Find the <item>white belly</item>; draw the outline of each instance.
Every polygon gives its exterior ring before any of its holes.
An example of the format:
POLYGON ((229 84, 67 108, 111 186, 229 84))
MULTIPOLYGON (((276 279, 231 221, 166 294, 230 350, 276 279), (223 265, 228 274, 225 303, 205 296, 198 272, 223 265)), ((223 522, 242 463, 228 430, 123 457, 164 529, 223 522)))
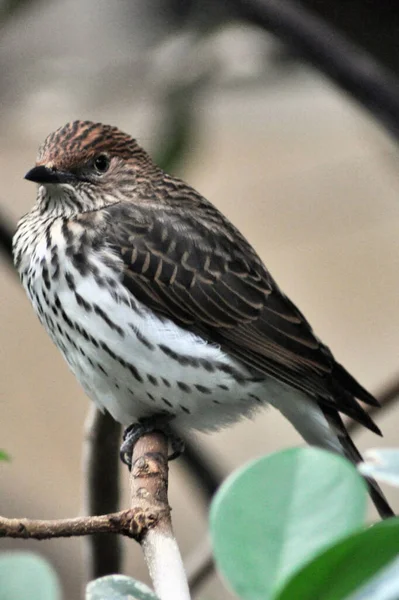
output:
MULTIPOLYGON (((50 259, 39 244, 30 263, 30 288, 23 276, 23 282, 39 318, 62 353, 87 394, 102 408, 107 409, 115 419, 126 425, 141 417, 164 412, 173 414, 182 426, 205 430, 217 429, 250 414, 266 400, 260 397, 264 383, 250 374, 247 369, 216 346, 181 328, 171 321, 157 317, 133 298, 118 281, 112 289, 108 286, 99 287, 93 274, 83 277, 70 264, 67 275, 63 272, 55 281, 52 276, 50 259), (43 255, 49 272, 47 288, 43 277, 43 255)), ((109 273, 115 280, 115 273, 109 273)))

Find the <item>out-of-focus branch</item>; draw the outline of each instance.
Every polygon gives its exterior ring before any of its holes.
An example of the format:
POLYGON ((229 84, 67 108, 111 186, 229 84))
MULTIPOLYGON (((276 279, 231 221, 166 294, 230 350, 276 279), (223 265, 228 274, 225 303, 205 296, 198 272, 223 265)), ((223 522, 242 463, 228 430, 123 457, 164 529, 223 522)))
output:
POLYGON ((5 258, 10 267, 13 268, 12 249, 12 243, 13 231, 11 225, 0 211, 0 252, 5 258))
POLYGON ((237 16, 271 32, 293 47, 298 54, 330 78, 359 102, 397 138, 399 137, 399 84, 397 78, 380 63, 374 59, 372 55, 347 39, 320 17, 303 7, 301 3, 288 0, 228 0, 237 16))
POLYGON ((206 503, 208 504, 224 478, 222 470, 215 465, 215 457, 211 457, 197 442, 187 438, 183 432, 177 431, 177 436, 184 440, 185 450, 177 462, 185 468, 189 477, 193 478, 199 487, 199 491, 203 496, 206 503))
POLYGON ((157 522, 151 527, 144 526, 139 539, 156 593, 161 600, 191 600, 187 581, 179 549, 172 528, 170 509, 168 502, 168 441, 164 434, 159 432, 155 432, 141 436, 134 447, 132 457, 131 484, 132 506, 141 508, 145 525, 148 515, 158 514, 157 522))
MULTIPOLYGON (((86 425, 85 445, 83 455, 84 493, 85 513, 89 515, 99 515, 116 512, 119 505, 119 449, 121 426, 107 413, 102 413, 92 404, 89 410, 86 425)), ((87 559, 87 576, 89 580, 121 571, 122 551, 120 538, 116 536, 95 534, 87 538, 85 550, 87 559)))
POLYGON ((209 539, 205 538, 191 553, 185 562, 187 575, 191 593, 194 597, 198 591, 199 592, 202 586, 215 571, 215 565, 213 557, 212 550, 209 539))
POLYGON ((32 6, 34 3, 39 4, 40 0, 2 0, 0 3, 0 30, 5 27, 9 20, 10 20, 17 15, 24 9, 32 6))

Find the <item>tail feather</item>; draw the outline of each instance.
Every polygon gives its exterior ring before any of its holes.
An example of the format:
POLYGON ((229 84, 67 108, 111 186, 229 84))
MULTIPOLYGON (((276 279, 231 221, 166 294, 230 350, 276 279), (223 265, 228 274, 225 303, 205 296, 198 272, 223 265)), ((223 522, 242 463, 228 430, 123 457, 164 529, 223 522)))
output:
MULTIPOLYGON (((332 378, 330 382, 331 388, 331 402, 323 398, 323 404, 331 407, 348 416, 370 430, 378 435, 382 435, 380 430, 370 417, 359 401, 372 406, 379 407, 379 403, 376 398, 358 383, 342 365, 335 363, 333 369, 332 378)), ((322 402, 320 397, 320 403, 322 402)))
POLYGON ((356 380, 343 366, 335 362, 333 374, 335 380, 341 388, 356 398, 369 405, 379 407, 380 405, 378 401, 375 397, 356 381, 356 380))
MULTIPOLYGON (((325 416, 330 425, 337 435, 345 455, 353 464, 357 464, 362 461, 362 457, 349 435, 343 422, 338 412, 322 407, 325 416)), ((381 518, 384 519, 395 516, 395 514, 389 504, 377 482, 371 478, 365 478, 368 486, 370 496, 381 518)))
MULTIPOLYGON (((382 436, 382 434, 378 426, 374 422, 368 413, 354 397, 352 394, 344 390, 338 390, 336 393, 336 399, 330 405, 333 411, 337 411, 336 405, 342 407, 342 413, 354 420, 377 435, 382 436)), ((327 402, 323 402, 325 406, 329 406, 327 402)))

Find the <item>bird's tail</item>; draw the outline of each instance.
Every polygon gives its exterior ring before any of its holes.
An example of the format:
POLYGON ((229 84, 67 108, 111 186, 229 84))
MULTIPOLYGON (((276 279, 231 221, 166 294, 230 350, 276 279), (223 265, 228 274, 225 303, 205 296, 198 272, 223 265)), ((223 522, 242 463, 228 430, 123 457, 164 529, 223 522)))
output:
MULTIPOLYGON (((330 426, 336 433, 343 450, 344 455, 355 465, 363 460, 361 455, 350 437, 344 424, 338 412, 334 410, 330 410, 323 407, 324 414, 330 426)), ((395 516, 395 514, 390 506, 377 482, 371 478, 365 478, 368 486, 370 496, 381 518, 384 519, 395 516)))

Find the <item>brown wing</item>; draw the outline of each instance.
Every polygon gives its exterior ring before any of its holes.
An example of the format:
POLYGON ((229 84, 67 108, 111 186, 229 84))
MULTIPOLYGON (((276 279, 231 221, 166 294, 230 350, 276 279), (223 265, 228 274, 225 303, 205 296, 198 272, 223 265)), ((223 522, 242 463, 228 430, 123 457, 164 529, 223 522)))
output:
POLYGON ((317 338, 303 315, 279 289, 253 249, 241 235, 212 205, 202 199, 183 208, 180 203, 159 204, 147 203, 137 205, 122 203, 107 209, 110 215, 107 242, 123 259, 125 266, 124 284, 134 296, 156 312, 218 344, 257 373, 273 377, 317 399, 320 403, 345 413, 375 431, 379 431, 354 398, 376 405, 375 399, 354 380, 334 359, 330 351, 317 338))

